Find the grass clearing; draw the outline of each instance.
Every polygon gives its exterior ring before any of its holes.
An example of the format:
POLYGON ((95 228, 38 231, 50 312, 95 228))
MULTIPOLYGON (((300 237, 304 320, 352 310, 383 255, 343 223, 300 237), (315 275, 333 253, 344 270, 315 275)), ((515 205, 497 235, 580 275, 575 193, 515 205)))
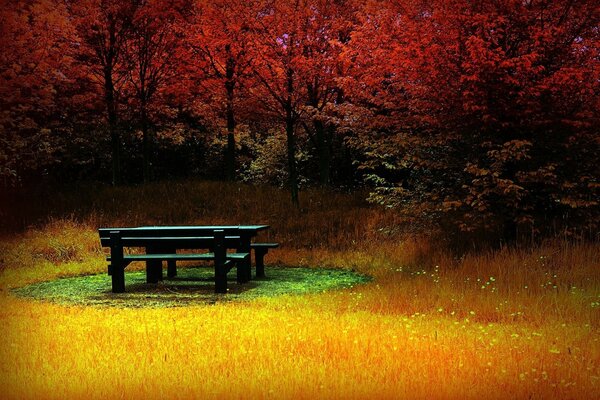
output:
MULTIPOLYGON (((457 258, 425 238, 407 237, 392 230, 397 221, 390 213, 370 207, 352 196, 314 191, 304 194, 305 209, 300 212, 288 208, 287 194, 274 189, 224 185, 222 198, 211 200, 218 183, 178 183, 170 193, 167 184, 114 190, 101 189, 96 197, 61 194, 62 202, 46 213, 52 217, 18 234, 6 235, 0 242, 0 387, 4 398, 271 398, 275 399, 354 398, 528 398, 600 399, 600 245, 592 243, 551 242, 532 248, 510 248, 457 258), (130 217, 132 225, 147 223, 218 223, 232 221, 272 224, 270 240, 283 242, 266 257, 268 275, 273 265, 328 268, 344 272, 351 269, 374 278, 371 282, 338 290, 165 308, 93 307, 42 302, 14 295, 12 289, 62 278, 76 279, 105 272, 106 267, 95 230, 99 225, 125 225, 130 217), (191 219, 188 195, 204 204, 204 212, 191 219), (220 203, 238 204, 229 218, 220 203), (128 200, 122 209, 110 205, 128 200), (244 217, 243 210, 253 210, 252 217, 244 217), (153 187, 158 195, 146 196, 153 187)), ((140 265, 129 273, 141 276, 140 265)))
POLYGON ((351 287, 370 281, 369 277, 352 272, 339 269, 307 268, 285 268, 269 266, 267 278, 256 279, 244 284, 236 284, 234 275, 229 277, 228 291, 226 295, 214 294, 214 269, 205 267, 197 267, 179 268, 177 278, 166 278, 158 284, 147 284, 145 271, 126 272, 126 293, 117 294, 111 293, 111 280, 104 274, 90 275, 60 279, 32 284, 12 290, 19 296, 68 305, 122 307, 174 307, 189 306, 231 301, 243 301, 263 297, 271 297, 283 295, 299 295, 351 287))

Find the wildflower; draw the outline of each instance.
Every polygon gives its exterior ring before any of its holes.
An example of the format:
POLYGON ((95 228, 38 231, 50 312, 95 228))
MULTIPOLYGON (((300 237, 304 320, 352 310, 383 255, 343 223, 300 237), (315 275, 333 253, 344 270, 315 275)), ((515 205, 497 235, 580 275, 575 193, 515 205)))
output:
POLYGON ((559 354, 561 353, 559 349, 553 348, 552 347, 549 351, 550 353, 555 354, 559 354))

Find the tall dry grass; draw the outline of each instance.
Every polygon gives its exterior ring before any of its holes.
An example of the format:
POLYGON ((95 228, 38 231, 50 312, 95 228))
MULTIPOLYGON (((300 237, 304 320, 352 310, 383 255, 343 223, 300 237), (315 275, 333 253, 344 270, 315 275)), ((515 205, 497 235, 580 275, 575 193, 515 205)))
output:
POLYGON ((27 228, 44 226, 55 221, 70 220, 95 229, 99 226, 169 225, 180 224, 248 224, 264 223, 273 226, 269 232, 288 247, 314 247, 345 248, 375 238, 387 228, 395 226, 398 221, 395 213, 380 210, 365 202, 366 193, 347 194, 331 191, 309 189, 302 192, 300 209, 290 206, 289 193, 273 187, 247 185, 235 183, 196 181, 154 183, 131 187, 119 187, 84 185, 55 192, 42 194, 43 198, 27 198, 14 205, 4 206, 4 213, 12 212, 20 214, 19 219, 27 228))
POLYGON ((0 387, 6 398, 402 398, 600 398, 600 246, 596 243, 547 242, 532 248, 515 247, 457 256, 427 237, 411 237, 396 228, 404 222, 392 213, 366 204, 361 196, 314 190, 303 193, 301 211, 289 206, 287 193, 271 188, 209 182, 157 183, 137 188, 90 188, 59 195, 44 205, 47 215, 23 233, 5 235, 0 242, 0 359, 0 387), (258 299, 247 303, 204 305, 175 309, 107 309, 61 306, 15 298, 9 288, 56 277, 101 272, 106 269, 96 232, 97 226, 159 224, 219 224, 266 223, 272 226, 269 239, 281 242, 283 246, 267 256, 268 262, 292 266, 351 268, 375 277, 372 283, 346 290, 308 295, 258 299))

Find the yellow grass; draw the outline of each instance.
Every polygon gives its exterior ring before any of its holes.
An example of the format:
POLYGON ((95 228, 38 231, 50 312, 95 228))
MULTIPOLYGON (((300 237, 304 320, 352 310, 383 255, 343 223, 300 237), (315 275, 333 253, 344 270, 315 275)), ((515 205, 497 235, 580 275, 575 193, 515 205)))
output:
MULTIPOLYGON (((65 306, 17 298, 9 290, 24 284, 66 276, 105 271, 95 229, 100 224, 126 224, 128 213, 107 207, 110 198, 147 195, 148 188, 120 189, 115 193, 106 188, 96 205, 85 204, 69 218, 58 215, 44 225, 0 240, 0 392, 3 398, 290 398, 436 398, 600 399, 600 247, 596 244, 553 242, 531 249, 506 249, 457 259, 426 239, 390 234, 385 225, 394 226, 394 215, 366 206, 355 197, 315 191, 308 195, 317 205, 308 203, 302 214, 287 208, 287 195, 272 189, 229 185, 220 201, 188 223, 219 222, 266 222, 272 225, 271 239, 283 241, 284 247, 267 255, 268 263, 351 268, 374 276, 374 282, 350 289, 302 296, 283 296, 242 302, 163 309, 129 309, 65 306), (217 204, 237 202, 235 213, 230 216, 217 204), (254 213, 243 221, 245 210, 254 213)), ((183 223, 187 212, 179 209, 176 194, 167 210, 159 208, 165 197, 130 203, 132 224, 148 222, 183 223), (143 204, 160 216, 161 222, 147 216, 143 204)), ((199 188, 209 192, 219 184, 180 184, 185 196, 199 188)))

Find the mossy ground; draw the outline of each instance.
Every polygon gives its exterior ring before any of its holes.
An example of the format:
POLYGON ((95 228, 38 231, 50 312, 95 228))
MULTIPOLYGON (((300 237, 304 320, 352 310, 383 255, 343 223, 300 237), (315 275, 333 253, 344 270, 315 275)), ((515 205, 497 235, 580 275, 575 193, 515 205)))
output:
POLYGON ((341 288, 347 288, 370 281, 369 277, 352 271, 337 269, 297 268, 269 267, 266 278, 255 279, 243 284, 238 284, 235 280, 235 270, 229 274, 228 294, 214 294, 213 269, 206 267, 178 268, 178 277, 166 278, 157 284, 146 283, 145 271, 136 271, 126 272, 126 293, 116 294, 111 292, 111 279, 105 274, 90 275, 58 279, 29 285, 13 290, 17 295, 64 304, 123 307, 173 307, 231 301, 242 301, 260 297, 272 297, 285 294, 292 295, 312 293, 341 288))

